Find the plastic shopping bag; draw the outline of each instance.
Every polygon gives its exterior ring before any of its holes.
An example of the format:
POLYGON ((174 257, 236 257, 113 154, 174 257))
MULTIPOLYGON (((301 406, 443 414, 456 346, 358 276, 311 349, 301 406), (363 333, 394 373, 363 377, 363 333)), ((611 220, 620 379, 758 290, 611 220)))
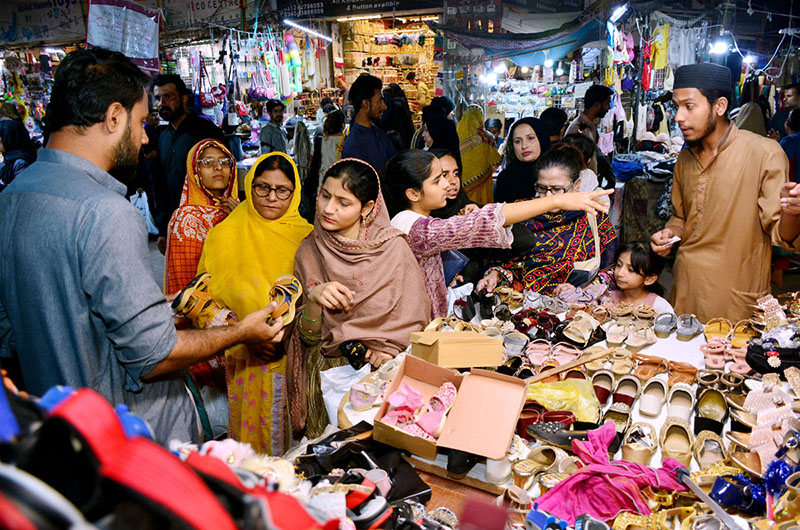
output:
POLYGON ((360 381, 370 373, 371 369, 371 365, 367 363, 361 369, 356 370, 348 364, 338 367, 336 367, 320 372, 321 388, 325 407, 328 414, 330 423, 335 426, 338 426, 338 410, 342 399, 352 386, 360 381))
POLYGON ((158 229, 150 212, 146 192, 140 189, 138 192, 130 197, 130 202, 142 213, 146 220, 147 228, 149 234, 156 235, 158 234, 158 229))
POLYGON ((534 383, 528 385, 527 400, 538 402, 548 410, 564 410, 573 412, 578 421, 585 422, 598 423, 600 419, 599 412, 599 404, 590 381, 578 379, 567 379, 569 380, 547 383, 534 383))

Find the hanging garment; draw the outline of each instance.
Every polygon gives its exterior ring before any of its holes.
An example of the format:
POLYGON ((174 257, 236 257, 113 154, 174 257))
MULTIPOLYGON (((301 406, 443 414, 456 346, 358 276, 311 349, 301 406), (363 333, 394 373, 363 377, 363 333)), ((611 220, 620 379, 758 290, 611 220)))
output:
POLYGON ((657 28, 653 35, 652 44, 652 65, 653 69, 661 69, 665 68, 667 64, 670 29, 670 24, 663 24, 657 28))
POLYGON ((599 139, 598 146, 603 154, 607 155, 614 150, 614 132, 608 132, 606 133, 599 133, 599 139))
POLYGON ((635 140, 637 142, 641 141, 644 134, 647 130, 647 124, 648 106, 641 104, 638 107, 637 115, 636 136, 635 140))
POLYGON ((652 47, 650 42, 646 42, 642 48, 643 65, 642 76, 642 85, 644 92, 650 89, 651 74, 652 68, 651 59, 652 51, 652 47))

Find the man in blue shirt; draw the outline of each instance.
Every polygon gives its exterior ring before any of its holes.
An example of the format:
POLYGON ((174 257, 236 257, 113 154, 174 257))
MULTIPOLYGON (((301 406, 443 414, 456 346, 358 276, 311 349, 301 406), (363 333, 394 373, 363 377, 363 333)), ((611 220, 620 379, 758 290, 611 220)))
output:
POLYGON ((382 173, 386 166, 389 159, 398 152, 387 134, 376 125, 379 121, 386 107, 382 93, 382 82, 379 78, 369 75, 362 75, 354 81, 349 90, 349 98, 356 114, 343 148, 342 158, 357 158, 370 164, 377 172, 382 173))
POLYGON ((784 124, 786 136, 781 139, 780 144, 784 150, 790 162, 790 168, 789 175, 795 182, 800 183, 800 160, 797 159, 800 157, 800 109, 793 109, 789 114, 784 124))
POLYGON ((15 351, 19 358, 25 389, 38 396, 54 385, 92 388, 114 404, 125 404, 148 422, 162 445, 172 439, 200 441, 196 410, 181 378, 181 370, 237 343, 262 343, 281 339, 281 321, 270 327, 265 324, 272 307, 252 313, 233 326, 203 330, 175 330, 171 308, 151 275, 144 218, 124 196, 127 182, 135 175, 140 147, 148 141, 142 125, 148 114, 147 76, 123 55, 98 48, 70 53, 57 69, 46 115, 47 149, 40 149, 38 159, 0 195, 0 248, 4 248, 0 268, 0 360, 15 351))

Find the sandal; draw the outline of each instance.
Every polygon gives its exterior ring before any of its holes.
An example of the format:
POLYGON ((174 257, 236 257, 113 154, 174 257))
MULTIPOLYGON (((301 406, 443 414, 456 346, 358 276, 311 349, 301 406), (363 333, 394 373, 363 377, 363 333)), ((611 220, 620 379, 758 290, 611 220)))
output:
POLYGON ((706 369, 700 369, 696 375, 696 380, 698 384, 698 395, 706 389, 718 389, 721 383, 720 378, 720 372, 706 369))
POLYGON ((667 362, 664 358, 636 353, 633 357, 637 364, 633 374, 643 382, 651 379, 658 374, 666 371, 668 367, 667 362))
POLYGON ((718 434, 706 430, 699 433, 696 438, 692 448, 693 454, 701 469, 705 469, 716 463, 726 461, 728 457, 727 452, 722 439, 718 434))
POLYGON ((194 278, 176 297, 173 301, 171 305, 174 312, 184 314, 187 318, 194 319, 190 314, 196 315, 202 308, 203 304, 210 296, 203 300, 197 297, 195 293, 206 292, 211 278, 210 274, 206 273, 202 273, 194 278))
POLYGON ((728 353, 730 354, 734 361, 729 367, 730 372, 743 376, 752 373, 752 367, 746 362, 747 350, 746 348, 735 348, 731 346, 728 349, 728 353))
POLYGON ((633 309, 632 312, 635 318, 635 325, 644 326, 652 327, 654 320, 658 313, 649 305, 645 304, 641 304, 633 309))
POLYGON ((702 331, 702 326, 694 314, 683 314, 678 317, 676 336, 680 341, 689 341, 702 331))
POLYGON ((674 331, 677 325, 677 316, 673 313, 662 313, 655 317, 654 324, 654 332, 658 338, 668 338, 670 334, 674 331))
POLYGON ((751 339, 756 337, 758 334, 753 327, 753 323, 748 319, 737 322, 733 327, 730 340, 730 341, 733 348, 746 349, 748 344, 751 339))
POLYGON ((570 323, 565 327, 563 332, 564 336, 576 343, 586 345, 591 339, 594 332, 600 323, 590 315, 584 311, 578 311, 570 323))
POLYGON ((608 328, 606 332, 606 338, 608 346, 617 347, 621 346, 628 336, 630 329, 630 324, 622 324, 618 322, 613 322, 608 328))
POLYGON ((556 366, 562 366, 579 358, 583 352, 579 349, 572 345, 567 343, 558 343, 553 346, 550 356, 550 358, 556 362, 556 366))
POLYGON ((612 363, 611 372, 618 376, 628 375, 634 367, 634 365, 631 352, 624 348, 615 348, 611 354, 610 359, 612 363))
POLYGON ((304 291, 299 280, 293 276, 289 275, 285 275, 277 278, 269 293, 269 300, 276 303, 276 307, 271 314, 267 322, 271 325, 281 316, 284 328, 293 322, 296 310, 296 305, 304 291))
POLYGON ((621 302, 616 305, 609 308, 609 312, 614 319, 619 323, 624 324, 632 324, 634 319, 633 312, 633 306, 625 302, 621 302))
MULTIPOLYGON (((604 369, 605 365, 608 360, 608 354, 585 364, 584 367, 590 374, 604 369)), ((603 350, 609 354, 614 350, 605 348, 596 345, 584 350, 584 355, 589 356, 603 350)))
POLYGON ((717 341, 712 341, 700 345, 700 350, 704 356, 706 368, 722 370, 725 367, 726 359, 725 355, 726 347, 724 343, 717 341))
POLYGON ((627 349, 634 353, 638 352, 645 347, 655 344, 657 339, 651 327, 640 325, 637 324, 629 333, 625 343, 627 349))
POLYGON ((530 362, 534 367, 539 368, 547 359, 549 357, 552 350, 552 346, 550 342, 544 339, 536 339, 529 343, 526 349, 526 353, 530 362))
POLYGON ((710 341, 713 339, 727 339, 731 333, 733 326, 729 319, 716 317, 708 321, 703 331, 706 341, 710 341))
POLYGON ((697 372, 697 368, 687 363, 675 361, 668 361, 668 382, 671 387, 680 382, 690 384, 694 382, 697 372))

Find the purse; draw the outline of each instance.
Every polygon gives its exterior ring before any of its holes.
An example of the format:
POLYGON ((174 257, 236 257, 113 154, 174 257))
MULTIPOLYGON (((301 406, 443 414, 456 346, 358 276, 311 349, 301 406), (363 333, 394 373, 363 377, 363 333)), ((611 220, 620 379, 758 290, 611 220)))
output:
POLYGON ((469 259, 464 254, 457 250, 450 250, 441 253, 445 279, 445 285, 450 286, 455 277, 460 273, 469 262, 469 259))
POLYGON ((216 106, 218 102, 210 90, 204 91, 204 81, 208 84, 209 90, 210 88, 210 82, 208 78, 208 74, 201 54, 200 56, 200 64, 201 66, 200 71, 199 94, 200 105, 203 107, 212 107, 216 106))
POLYGON ((583 287, 589 284, 598 274, 601 262, 600 249, 597 221, 596 215, 587 213, 587 218, 593 235, 595 252, 592 258, 574 263, 573 269, 565 282, 578 287, 583 287))

